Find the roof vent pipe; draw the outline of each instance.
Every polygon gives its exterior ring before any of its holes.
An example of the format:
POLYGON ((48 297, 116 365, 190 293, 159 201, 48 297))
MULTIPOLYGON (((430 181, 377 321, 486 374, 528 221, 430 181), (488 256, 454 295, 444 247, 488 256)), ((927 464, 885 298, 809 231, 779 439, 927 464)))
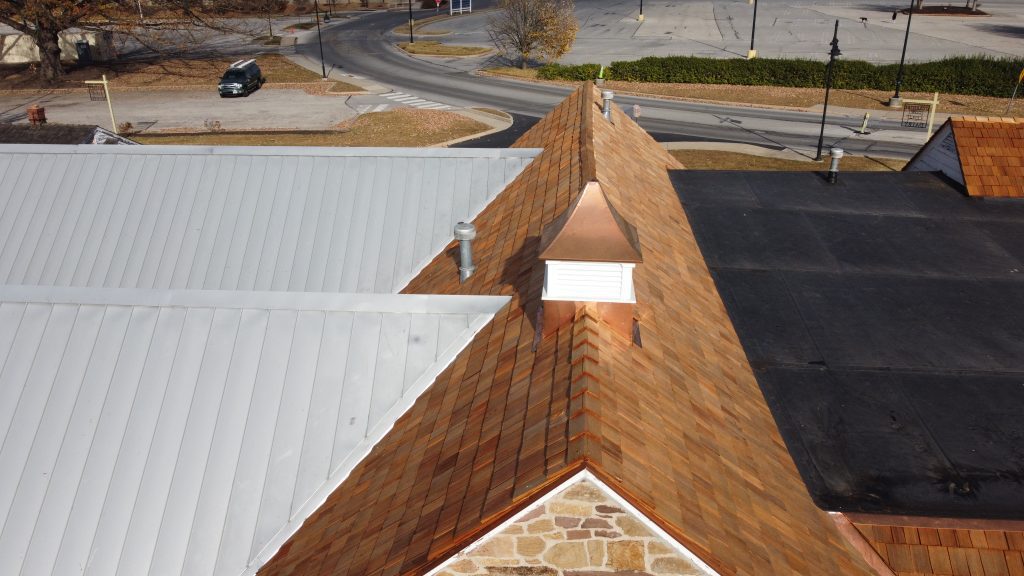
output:
POLYGON ((834 185, 838 179, 838 175, 840 159, 843 157, 844 153, 843 149, 834 147, 830 149, 831 161, 827 177, 827 182, 834 185))
POLYGON ((476 230, 473 224, 464 222, 460 222, 454 226, 454 238, 460 242, 460 264, 459 268, 460 276, 460 282, 465 282, 474 273, 476 268, 473 263, 471 242, 476 236, 476 230))
POLYGON ((612 100, 614 99, 614 95, 613 91, 609 90, 603 90, 601 94, 603 101, 603 106, 602 111, 605 118, 609 121, 611 121, 611 114, 612 100))

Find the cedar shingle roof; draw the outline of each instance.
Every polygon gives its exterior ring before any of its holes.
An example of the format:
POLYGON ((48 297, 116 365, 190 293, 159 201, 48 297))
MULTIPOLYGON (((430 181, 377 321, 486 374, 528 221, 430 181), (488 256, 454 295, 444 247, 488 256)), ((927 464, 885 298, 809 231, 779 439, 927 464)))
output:
POLYGON ((974 196, 1024 197, 1024 119, 974 117, 950 118, 968 194, 974 196))
POLYGON ((971 576, 1016 576, 1024 574, 1024 531, 1017 529, 995 529, 938 527, 942 522, 928 522, 933 526, 889 525, 858 521, 853 524, 896 576, 942 575, 971 576))
POLYGON ((812 503, 781 438, 717 292, 666 171, 679 165, 618 109, 611 124, 599 116, 599 93, 590 85, 572 94, 515 145, 545 149, 477 218, 476 274, 461 285, 451 250, 438 256, 405 290, 412 293, 508 294, 513 300, 476 337, 333 494, 263 569, 261 574, 418 574, 444 560, 584 466, 593 472, 713 567, 725 574, 869 574, 869 569, 845 542, 831 520, 812 503), (642 347, 632 345, 605 326, 589 306, 578 310, 575 321, 542 338, 537 331, 544 267, 537 254, 542 227, 561 215, 590 179, 596 179, 623 218, 637 226, 644 259, 634 272, 642 347))

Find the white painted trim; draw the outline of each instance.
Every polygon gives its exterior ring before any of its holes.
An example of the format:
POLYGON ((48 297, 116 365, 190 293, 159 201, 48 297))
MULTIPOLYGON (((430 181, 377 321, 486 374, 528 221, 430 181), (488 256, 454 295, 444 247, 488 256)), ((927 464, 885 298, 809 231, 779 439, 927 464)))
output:
POLYGON ((71 287, 0 285, 0 301, 7 302, 89 305, 284 310, 398 313, 477 314, 494 314, 511 300, 509 296, 386 294, 258 291, 248 292, 229 290, 175 290, 118 288, 71 287))
POLYGON ((455 562, 461 553, 471 551, 519 520, 549 500, 561 494, 576 484, 583 481, 589 481, 599 488, 607 497, 637 519, 657 536, 670 544, 677 552, 685 557, 709 576, 720 576, 718 573, 687 548, 676 540, 607 485, 589 471, 584 469, 566 480, 559 486, 546 493, 531 504, 473 542, 428 572, 423 576, 434 576, 451 564, 455 562))

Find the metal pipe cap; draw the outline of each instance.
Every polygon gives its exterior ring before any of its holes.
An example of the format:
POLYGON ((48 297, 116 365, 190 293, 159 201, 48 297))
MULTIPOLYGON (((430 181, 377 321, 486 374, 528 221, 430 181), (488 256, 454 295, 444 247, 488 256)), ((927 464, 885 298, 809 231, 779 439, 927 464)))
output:
POLYGON ((841 148, 831 148, 830 151, 830 155, 834 158, 838 158, 836 159, 842 158, 844 154, 844 150, 841 148))
POLYGON ((601 94, 603 100, 613 100, 614 98, 614 92, 610 90, 603 90, 601 94))
POLYGON ((454 239, 461 241, 473 240, 476 236, 476 229, 473 224, 465 222, 458 222, 454 228, 454 239))

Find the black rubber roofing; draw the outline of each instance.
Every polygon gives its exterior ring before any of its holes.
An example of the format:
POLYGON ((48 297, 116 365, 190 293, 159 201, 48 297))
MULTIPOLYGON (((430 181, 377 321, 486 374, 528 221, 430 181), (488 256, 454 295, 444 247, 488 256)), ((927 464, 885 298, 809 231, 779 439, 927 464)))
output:
POLYGON ((816 503, 826 510, 980 518, 1024 518, 1024 200, 969 199, 937 175, 926 173, 841 173, 839 184, 827 185, 821 173, 674 171, 671 176, 759 382, 790 451, 816 503))

